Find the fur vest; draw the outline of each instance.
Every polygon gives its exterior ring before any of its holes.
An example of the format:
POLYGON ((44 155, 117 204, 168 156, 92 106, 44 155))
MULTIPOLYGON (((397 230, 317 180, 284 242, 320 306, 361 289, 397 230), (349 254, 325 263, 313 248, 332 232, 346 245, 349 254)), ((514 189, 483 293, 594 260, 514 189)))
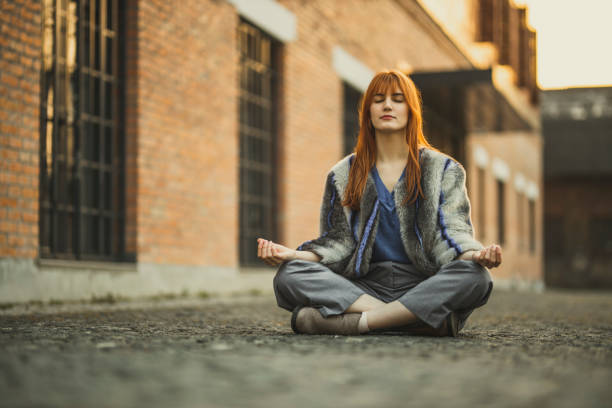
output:
MULTIPOLYGON (((465 186, 466 172, 461 164, 445 154, 426 148, 421 148, 419 154, 421 169, 421 185, 425 198, 419 197, 412 205, 401 205, 407 195, 405 181, 395 183, 394 195, 403 246, 416 268, 428 275, 433 275, 444 265, 452 261, 464 252, 483 249, 482 244, 474 239, 470 215, 471 209, 465 186)), ((348 182, 350 166, 354 157, 351 153, 332 167, 327 176, 320 215, 320 237, 304 243, 297 249, 315 253, 321 257, 321 263, 340 275, 353 279, 365 276, 368 272, 378 225, 380 205, 374 181, 370 172, 360 204, 360 211, 354 213, 350 208, 341 206, 348 182), (358 230, 352 231, 352 216, 359 216, 358 230)))

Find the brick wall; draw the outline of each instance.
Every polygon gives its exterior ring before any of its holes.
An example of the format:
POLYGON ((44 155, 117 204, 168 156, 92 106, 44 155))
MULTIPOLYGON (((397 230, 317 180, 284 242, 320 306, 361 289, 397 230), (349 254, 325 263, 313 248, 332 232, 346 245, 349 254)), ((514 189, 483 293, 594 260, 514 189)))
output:
POLYGON ((495 277, 508 280, 515 279, 526 283, 540 281, 543 277, 542 212, 543 206, 542 139, 534 134, 526 133, 507 132, 500 134, 472 134, 467 140, 469 165, 467 170, 469 181, 469 193, 472 204, 472 219, 477 238, 485 245, 499 244, 497 180, 492 169, 492 159, 497 158, 503 160, 509 167, 509 177, 505 184, 505 242, 502 246, 503 252, 503 261, 501 266, 492 271, 495 277), (515 186, 515 177, 519 172, 529 181, 536 183, 539 189, 539 195, 535 202, 535 223, 536 229, 535 252, 530 252, 529 243, 528 204, 526 194, 522 194, 523 218, 519 217, 517 190, 515 186), (477 169, 473 157, 473 149, 476 144, 488 151, 489 163, 485 168, 485 225, 479 224, 477 215, 479 211, 477 169), (522 229, 518 226, 522 223, 522 229))
MULTIPOLYGON (((126 251, 135 255, 138 263, 238 267, 238 57, 236 49, 236 28, 240 16, 229 2, 216 0, 189 0, 178 2, 127 0, 125 29, 126 55, 126 251)), ((298 39, 283 46, 282 83, 279 173, 281 240, 291 248, 318 235, 319 208, 326 172, 342 155, 342 81, 332 67, 332 47, 339 45, 374 71, 407 62, 417 71, 467 68, 466 61, 431 24, 419 17, 417 9, 405 10, 403 1, 363 2, 360 7, 346 7, 346 3, 323 0, 304 2, 280 0, 297 18, 298 39)), ((38 243, 38 191, 40 23, 40 2, 3 1, 1 6, 0 59, 0 138, 2 159, 0 177, 0 257, 36 258, 38 243)), ((507 145, 526 146, 524 141, 491 138, 490 150, 508 152, 507 145)), ((523 158, 518 154, 505 159, 509 163, 523 158)), ((521 269, 535 273, 538 267, 521 269)))
POLYGON ((41 10, 40 1, 23 1, 3 0, 0 4, 0 257, 29 258, 36 257, 38 246, 38 221, 39 131, 39 92, 41 49, 41 10))
POLYGON ((128 194, 136 194, 137 206, 132 202, 127 209, 137 218, 137 257, 139 262, 228 266, 237 264, 237 189, 237 56, 235 42, 235 32, 238 16, 227 2, 191 0, 178 2, 156 1, 139 1, 137 9, 137 55, 131 63, 133 77, 128 88, 131 114, 130 132, 132 156, 129 160, 131 171, 136 173, 128 187, 128 194))

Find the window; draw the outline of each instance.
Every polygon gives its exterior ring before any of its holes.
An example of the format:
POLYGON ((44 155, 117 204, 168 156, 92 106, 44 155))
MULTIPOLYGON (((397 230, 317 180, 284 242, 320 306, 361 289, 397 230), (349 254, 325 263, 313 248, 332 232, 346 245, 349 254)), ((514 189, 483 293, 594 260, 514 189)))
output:
POLYGON ((498 213, 498 237, 499 245, 503 245, 505 242, 505 184, 502 180, 497 180, 497 191, 498 213))
POLYGON ((240 147, 239 174, 240 180, 239 253, 241 266, 258 265, 256 238, 261 237, 277 241, 275 217, 276 207, 276 151, 277 137, 276 114, 278 107, 276 95, 278 80, 277 62, 279 46, 273 39, 251 24, 243 20, 238 25, 239 71, 239 133, 240 147))
POLYGON ((560 216, 549 215, 546 216, 545 229, 545 254, 547 258, 554 258, 564 256, 565 246, 564 218, 560 216))
POLYGON ((589 244, 592 254, 596 256, 603 256, 610 257, 612 254, 612 217, 598 217, 592 218, 589 222, 589 232, 590 242, 589 244))
POLYGON ((122 125, 122 97, 120 45, 121 14, 118 0, 80 1, 43 0, 43 59, 41 76, 40 221, 40 253, 42 257, 86 260, 119 260, 124 257, 124 187, 123 177, 124 155, 122 125))
POLYGON ((495 18, 495 12, 497 11, 495 8, 496 2, 493 0, 479 0, 478 3, 477 30, 477 41, 483 41, 494 42, 494 26, 497 22, 495 18))
POLYGON ((523 250, 525 241, 524 228, 525 223, 524 216, 524 197, 521 192, 517 192, 517 215, 518 237, 518 247, 519 251, 523 250))
POLYGON ((486 213, 486 206, 485 199, 486 195, 485 186, 485 170, 482 168, 478 168, 477 172, 478 176, 478 216, 478 225, 479 237, 482 241, 485 237, 486 213))
POLYGON ((529 248, 531 253, 534 254, 536 250, 536 228, 535 205, 535 200, 529 199, 528 209, 529 213, 529 248))
POLYGON ((359 107, 359 103, 362 95, 358 90, 345 82, 343 82, 343 144, 343 155, 345 156, 353 152, 355 147, 360 126, 359 123, 359 115, 358 111, 359 107))

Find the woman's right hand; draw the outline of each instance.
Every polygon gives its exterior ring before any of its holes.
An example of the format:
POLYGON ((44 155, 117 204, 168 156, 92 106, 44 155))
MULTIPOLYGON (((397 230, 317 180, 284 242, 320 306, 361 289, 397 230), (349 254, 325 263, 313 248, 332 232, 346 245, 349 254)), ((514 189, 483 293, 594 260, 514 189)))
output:
POLYGON ((284 262, 296 259, 296 250, 288 248, 282 245, 266 240, 262 238, 258 238, 258 257, 260 258, 269 265, 276 266, 284 262))

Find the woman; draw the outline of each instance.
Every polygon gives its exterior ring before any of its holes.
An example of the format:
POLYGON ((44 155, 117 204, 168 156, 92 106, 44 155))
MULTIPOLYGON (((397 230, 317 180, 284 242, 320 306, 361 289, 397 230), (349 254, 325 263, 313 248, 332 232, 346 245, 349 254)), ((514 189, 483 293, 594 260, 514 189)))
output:
POLYGON ((262 238, 258 238, 258 256, 271 265, 281 265, 274 279, 274 289, 278 305, 292 312, 291 326, 296 333, 349 335, 393 329, 418 334, 455 337, 473 310, 487 303, 493 284, 487 267, 497 267, 501 262, 501 247, 494 245, 486 247, 474 239, 470 216, 470 206, 465 187, 465 170, 459 163, 431 146, 424 137, 419 93, 412 81, 398 70, 381 71, 373 78, 363 97, 360 109, 360 130, 355 152, 333 166, 327 177, 320 218, 321 236, 294 250, 262 238))

